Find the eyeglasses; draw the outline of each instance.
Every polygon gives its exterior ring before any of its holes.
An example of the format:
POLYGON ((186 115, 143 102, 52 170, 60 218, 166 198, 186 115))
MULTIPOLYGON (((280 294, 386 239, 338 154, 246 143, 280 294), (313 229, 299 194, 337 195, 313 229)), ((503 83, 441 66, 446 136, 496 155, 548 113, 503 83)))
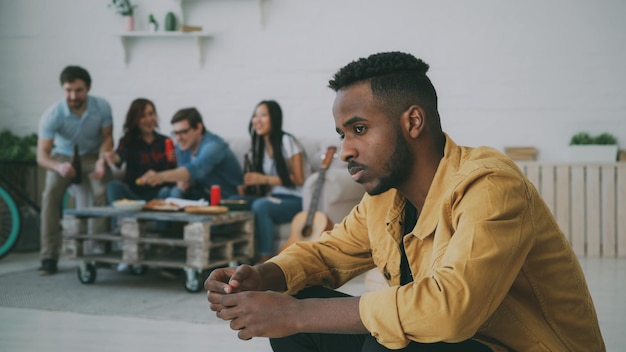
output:
POLYGON ((189 132, 191 128, 189 126, 189 128, 177 131, 172 131, 172 136, 177 137, 175 136, 180 136, 185 135, 189 132))

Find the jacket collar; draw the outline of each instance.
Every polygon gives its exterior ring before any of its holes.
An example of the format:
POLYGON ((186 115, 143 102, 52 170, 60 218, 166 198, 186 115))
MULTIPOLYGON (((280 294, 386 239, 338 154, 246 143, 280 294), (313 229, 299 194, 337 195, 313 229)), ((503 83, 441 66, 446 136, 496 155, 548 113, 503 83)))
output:
MULTIPOLYGON (((440 162, 430 187, 422 210, 419 215, 417 224, 412 233, 417 237, 422 240, 435 232, 438 222, 442 204, 444 200, 442 196, 448 192, 444 192, 449 186, 458 169, 461 158, 461 150, 449 136, 445 134, 446 143, 444 149, 444 155, 440 162)), ((394 189, 395 195, 392 204, 387 214, 387 223, 391 222, 403 216, 404 207, 407 199, 394 189)))

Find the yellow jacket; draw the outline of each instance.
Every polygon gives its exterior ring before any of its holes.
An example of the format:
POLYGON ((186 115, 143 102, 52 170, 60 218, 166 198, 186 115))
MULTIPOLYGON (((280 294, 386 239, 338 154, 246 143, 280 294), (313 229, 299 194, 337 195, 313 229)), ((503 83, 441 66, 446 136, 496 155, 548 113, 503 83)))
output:
POLYGON ((399 287, 400 267, 399 241, 403 238, 402 224, 406 199, 393 189, 378 196, 365 195, 362 200, 342 222, 323 235, 319 242, 299 242, 271 260, 285 272, 289 293, 295 293, 306 286, 321 285, 336 288, 376 265, 388 282, 389 288, 363 294, 360 300, 360 316, 365 326, 380 343, 391 349, 403 348, 411 340, 425 343, 441 341, 456 342, 472 338, 486 342, 495 350, 540 351, 605 351, 594 306, 579 262, 548 208, 534 187, 511 160, 494 149, 459 147, 447 135, 445 154, 440 163, 417 223, 411 234, 405 237, 404 243, 414 282, 399 287))

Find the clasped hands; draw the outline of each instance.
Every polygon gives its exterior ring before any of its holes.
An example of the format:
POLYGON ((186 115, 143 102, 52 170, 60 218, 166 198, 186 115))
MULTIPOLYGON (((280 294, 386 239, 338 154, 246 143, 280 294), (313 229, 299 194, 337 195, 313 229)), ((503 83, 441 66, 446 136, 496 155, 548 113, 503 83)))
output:
POLYGON ((232 267, 214 270, 204 284, 211 310, 216 312, 217 317, 224 320, 229 320, 231 329, 238 330, 238 337, 243 340, 248 340, 254 337, 269 337, 276 338, 288 336, 297 333, 297 324, 289 318, 297 316, 299 301, 286 294, 270 291, 262 291, 261 276, 257 268, 246 265, 242 265, 236 268, 232 267))

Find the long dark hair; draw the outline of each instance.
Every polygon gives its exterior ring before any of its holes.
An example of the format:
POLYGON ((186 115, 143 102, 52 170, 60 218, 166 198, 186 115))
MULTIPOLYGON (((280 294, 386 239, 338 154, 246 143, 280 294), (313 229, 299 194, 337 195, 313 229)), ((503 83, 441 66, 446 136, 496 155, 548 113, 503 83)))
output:
MULTIPOLYGON (((143 98, 136 98, 131 104, 127 113, 125 122, 123 128, 123 139, 129 143, 135 143, 141 140, 141 132, 138 125, 140 119, 144 114, 147 105, 151 105, 156 115, 156 108, 153 102, 147 99, 143 98)), ((156 125, 158 128, 158 119, 156 125)))
MULTIPOLYGON (((137 143, 141 140, 141 132, 139 129, 139 121, 143 115, 146 110, 146 106, 151 105, 156 115, 156 107, 153 102, 145 98, 137 98, 131 103, 126 114, 126 121, 124 121, 124 140, 128 143, 132 144, 137 143)), ((156 126, 159 127, 158 119, 156 126)))
MULTIPOLYGON (((278 175, 280 177, 283 186, 291 188, 295 186, 290 176, 286 161, 283 155, 283 148, 282 143, 284 134, 289 134, 282 130, 282 122, 283 118, 281 106, 276 101, 270 100, 264 100, 256 105, 255 110, 261 105, 267 106, 269 112, 271 127, 269 139, 274 153, 273 157, 278 175)), ((265 139, 257 134, 253 127, 251 118, 249 126, 249 132, 251 136, 252 146, 252 165, 254 170, 258 172, 263 172, 263 162, 265 146, 265 139)), ((254 111, 252 116, 254 118, 254 111)))

